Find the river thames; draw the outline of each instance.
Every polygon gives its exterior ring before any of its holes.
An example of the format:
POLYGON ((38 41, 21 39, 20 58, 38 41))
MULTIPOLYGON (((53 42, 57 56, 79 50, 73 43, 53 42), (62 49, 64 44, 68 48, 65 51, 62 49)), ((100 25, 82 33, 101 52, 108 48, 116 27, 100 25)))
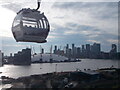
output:
POLYGON ((70 62, 64 63, 66 62, 62 63, 44 63, 36 64, 32 64, 29 66, 21 66, 9 65, 5 65, 2 67, 0 67, 0 72, 3 72, 0 75, 1 76, 6 76, 14 78, 18 78, 19 77, 32 75, 37 74, 41 74, 53 72, 58 72, 71 71, 75 71, 77 69, 81 70, 88 69, 94 70, 102 68, 110 68, 112 66, 116 68, 120 68, 120 60, 109 60, 93 59, 81 59, 81 62, 70 62))

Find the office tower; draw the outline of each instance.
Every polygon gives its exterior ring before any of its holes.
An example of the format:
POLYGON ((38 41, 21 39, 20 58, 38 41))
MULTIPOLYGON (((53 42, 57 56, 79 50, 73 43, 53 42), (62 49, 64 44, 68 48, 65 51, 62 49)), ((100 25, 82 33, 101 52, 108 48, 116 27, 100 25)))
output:
POLYGON ((67 44, 66 49, 66 55, 68 53, 69 45, 70 44, 67 44))
POLYGON ((75 47, 73 43, 72 45, 72 56, 74 59, 75 55, 75 47))
POLYGON ((82 54, 85 50, 85 48, 83 44, 82 47, 82 54))
POLYGON ((100 44, 96 43, 94 43, 92 48, 91 51, 98 54, 102 51, 101 50, 100 44))
POLYGON ((90 49, 90 44, 86 44, 86 51, 88 51, 89 53, 90 49))
POLYGON ((72 49, 74 52, 74 49, 75 45, 73 43, 72 45, 72 49))
POLYGON ((81 55, 82 53, 82 58, 85 58, 86 54, 85 51, 85 47, 86 46, 82 45, 82 51, 81 55))
POLYGON ((79 58, 80 58, 81 51, 80 47, 77 47, 77 52, 76 57, 79 58))
POLYGON ((3 64, 3 54, 0 49, 0 68, 3 64))
POLYGON ((68 51, 68 59, 71 60, 72 56, 72 49, 69 48, 68 51))
POLYGON ((117 53, 117 45, 116 44, 112 44, 112 52, 117 53))
POLYGON ((57 54, 57 46, 55 44, 54 54, 57 54))
POLYGON ((117 45, 116 44, 112 44, 112 49, 111 47, 110 55, 109 55, 111 59, 113 59, 117 58, 117 45))
POLYGON ((69 49, 69 44, 67 44, 66 49, 69 49))
POLYGON ((90 44, 86 44, 86 57, 89 58, 90 56, 90 44))
POLYGON ((100 58, 101 48, 100 44, 98 43, 94 43, 91 47, 91 57, 94 58, 100 58))
POLYGON ((69 44, 67 44, 66 48, 66 52, 64 53, 66 53, 66 57, 69 57, 69 44))
POLYGON ((42 54, 44 54, 44 49, 42 47, 42 54))
POLYGON ((12 57, 12 53, 10 53, 10 57, 12 57))

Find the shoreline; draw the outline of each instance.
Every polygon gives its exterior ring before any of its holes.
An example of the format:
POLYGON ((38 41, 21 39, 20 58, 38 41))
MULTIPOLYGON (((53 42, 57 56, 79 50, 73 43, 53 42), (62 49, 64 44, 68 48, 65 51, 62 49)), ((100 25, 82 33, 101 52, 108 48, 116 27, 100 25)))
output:
MULTIPOLYGON (((48 62, 49 61, 41 62, 37 61, 31 62, 30 66, 31 64, 38 64, 51 63, 51 64, 54 63, 68 63, 77 62, 81 62, 85 60, 101 60, 108 61, 106 60, 110 61, 109 60, 111 61, 111 59, 93 59, 85 58, 87 59, 82 59, 75 61, 60 61, 48 62)), ((25 64, 14 64, 6 63, 3 65, 16 65, 21 66, 21 65, 25 66, 29 66, 30 65, 25 64)), ((120 60, 114 59, 114 61, 120 61, 120 60)))
POLYGON ((12 88, 50 88, 48 87, 57 88, 69 88, 71 87, 76 88, 80 88, 82 84, 83 85, 82 88, 89 87, 90 87, 90 88, 94 86, 95 87, 99 87, 97 88, 104 87, 107 83, 107 87, 111 88, 112 87, 120 87, 120 85, 114 84, 116 81, 119 82, 118 79, 118 78, 120 74, 120 68, 102 68, 98 70, 87 70, 83 71, 79 70, 71 72, 72 71, 66 72, 57 72, 42 74, 38 74, 27 76, 17 78, 17 79, 4 76, 1 77, 3 85, 4 84, 11 84, 11 88, 7 89, 10 90, 12 90, 12 88), (101 85, 102 83, 102 87, 101 85), (110 87, 109 85, 110 83, 110 87))

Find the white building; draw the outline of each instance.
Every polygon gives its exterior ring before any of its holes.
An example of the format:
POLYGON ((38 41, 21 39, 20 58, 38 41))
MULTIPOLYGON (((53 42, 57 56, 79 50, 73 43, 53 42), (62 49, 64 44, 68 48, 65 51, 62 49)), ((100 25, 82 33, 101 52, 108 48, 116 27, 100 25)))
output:
MULTIPOLYGON (((63 61, 68 60, 68 58, 64 56, 53 54, 52 55, 48 54, 42 54, 42 60, 45 61, 49 61, 51 59, 55 61, 63 61)), ((34 55, 34 58, 33 56, 31 61, 33 61, 31 62, 38 61, 41 59, 41 54, 37 54, 38 55, 34 55)))

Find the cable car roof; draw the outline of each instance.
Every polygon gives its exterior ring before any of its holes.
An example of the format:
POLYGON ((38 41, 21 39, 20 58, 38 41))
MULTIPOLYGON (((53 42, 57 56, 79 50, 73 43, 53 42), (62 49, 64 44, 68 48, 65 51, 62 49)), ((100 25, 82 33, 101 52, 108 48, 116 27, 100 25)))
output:
POLYGON ((33 18, 37 20, 42 19, 40 18, 45 18, 44 13, 40 13, 40 11, 36 11, 35 9, 22 9, 21 11, 16 14, 21 15, 22 15, 23 19, 24 17, 29 18, 33 18))

